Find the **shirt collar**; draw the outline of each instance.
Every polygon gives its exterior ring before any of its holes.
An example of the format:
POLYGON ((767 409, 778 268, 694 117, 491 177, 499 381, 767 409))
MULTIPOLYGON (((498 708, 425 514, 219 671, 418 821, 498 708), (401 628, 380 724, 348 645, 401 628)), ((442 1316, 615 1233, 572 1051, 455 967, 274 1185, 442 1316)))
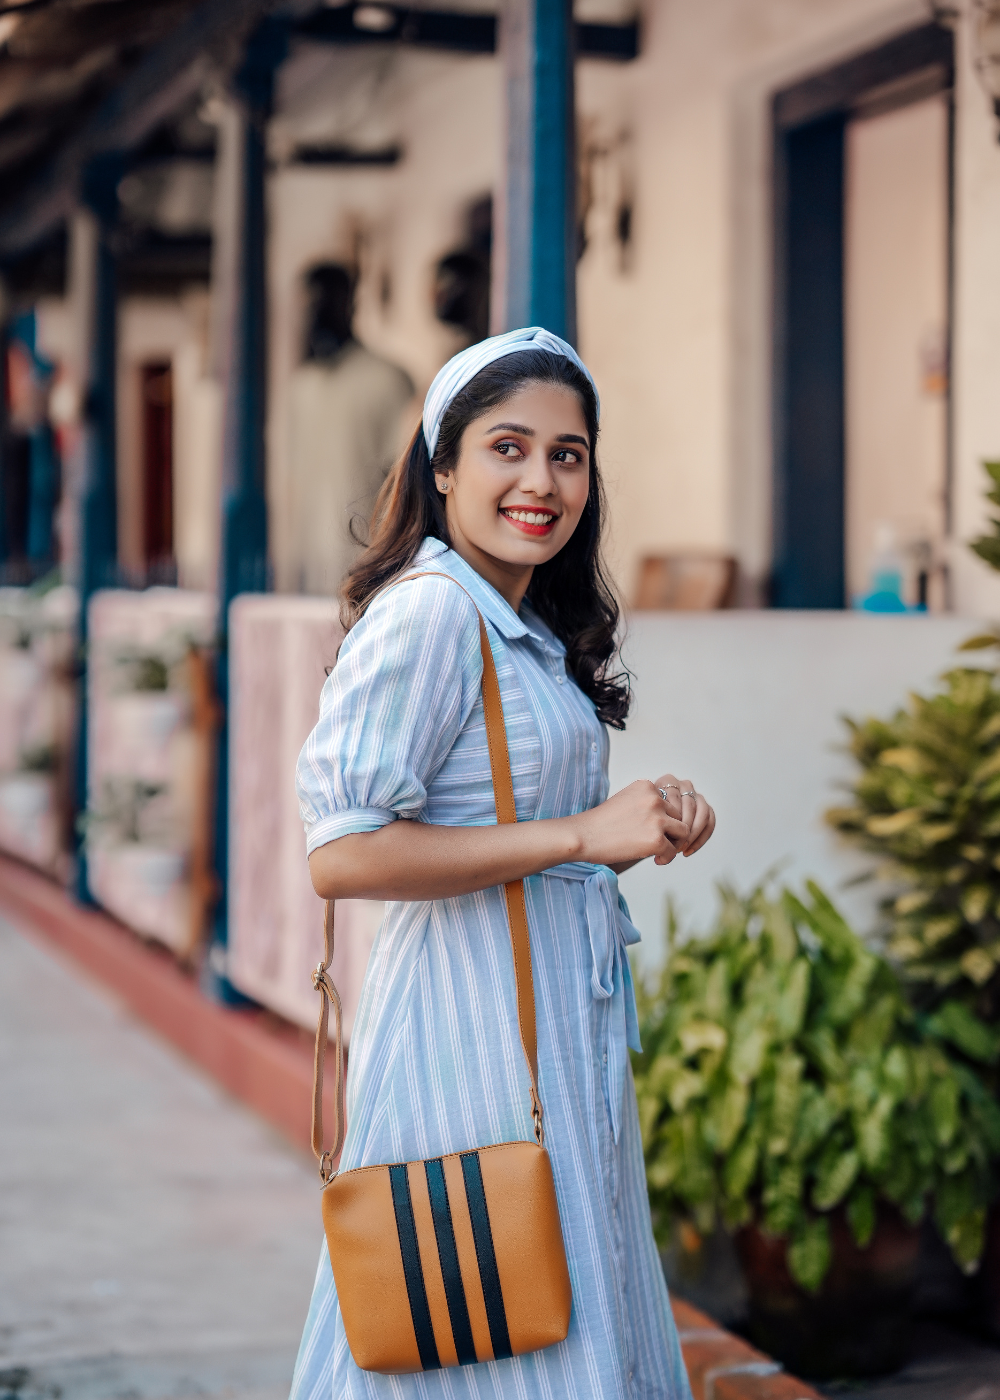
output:
POLYGON ((434 537, 425 537, 414 559, 414 566, 433 565, 434 569, 446 572, 467 588, 482 613, 508 641, 528 637, 551 656, 562 657, 566 655, 565 645, 551 631, 526 601, 522 605, 523 618, 517 614, 500 594, 454 551, 434 537))
POLYGON ((441 541, 432 537, 425 537, 414 559, 414 565, 422 569, 429 567, 449 574, 465 587, 486 619, 508 640, 515 640, 531 635, 537 639, 537 634, 529 629, 500 594, 454 551, 450 549, 441 541))

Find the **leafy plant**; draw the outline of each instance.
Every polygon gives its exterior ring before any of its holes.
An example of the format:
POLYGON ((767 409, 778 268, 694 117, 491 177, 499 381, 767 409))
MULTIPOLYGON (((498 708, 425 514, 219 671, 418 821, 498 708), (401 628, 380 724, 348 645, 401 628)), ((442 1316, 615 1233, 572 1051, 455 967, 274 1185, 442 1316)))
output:
MULTIPOLYGON (((970 548, 994 569, 1000 570, 1000 518, 992 517, 991 522, 993 533, 988 535, 979 537, 970 543, 970 548)), ((1000 461, 984 461, 983 465, 992 483, 992 489, 987 492, 987 499, 1000 508, 1000 461)))
POLYGON ((113 658, 113 663, 119 674, 121 688, 127 691, 146 692, 164 692, 171 688, 172 674, 197 644, 195 638, 183 630, 175 629, 161 638, 158 647, 139 648, 135 647, 122 648, 113 658))
POLYGON ((126 843, 139 843, 147 836, 144 819, 152 802, 167 791, 167 786, 130 778, 107 778, 103 783, 99 802, 91 807, 77 819, 77 826, 89 845, 100 839, 126 843))
POLYGON ((912 694, 908 707, 888 720, 849 721, 851 750, 860 767, 851 805, 832 809, 825 815, 834 827, 880 859, 879 873, 896 887, 884 904, 888 953, 917 985, 917 1004, 938 1010, 940 1019, 953 1027, 952 1042, 975 1060, 984 1060, 996 1042, 996 1032, 989 1024, 1000 1020, 1000 686, 994 672, 957 667, 943 677, 944 690, 928 698, 912 694))
POLYGON ((117 664, 124 676, 126 689, 138 692, 163 692, 169 689, 170 675, 170 663, 166 657, 157 653, 141 653, 137 651, 121 654, 117 659, 117 664))
POLYGON ((971 1272, 982 1253, 985 1209, 994 1194, 994 1163, 1000 1154, 1000 1108, 972 1069, 953 1054, 942 1026, 910 1009, 893 967, 863 943, 816 885, 810 884, 808 905, 786 890, 771 899, 762 886, 743 899, 724 887, 719 922, 711 937, 678 945, 672 921, 668 959, 658 986, 639 989, 643 1051, 633 1061, 654 1229, 663 1245, 678 1218, 707 1235, 720 1217, 729 1229, 751 1222, 789 1240, 788 1267, 803 1288, 818 1289, 831 1261, 830 1212, 842 1205, 859 1246, 871 1240, 879 1200, 894 1203, 913 1224, 932 1209, 957 1261, 971 1272))

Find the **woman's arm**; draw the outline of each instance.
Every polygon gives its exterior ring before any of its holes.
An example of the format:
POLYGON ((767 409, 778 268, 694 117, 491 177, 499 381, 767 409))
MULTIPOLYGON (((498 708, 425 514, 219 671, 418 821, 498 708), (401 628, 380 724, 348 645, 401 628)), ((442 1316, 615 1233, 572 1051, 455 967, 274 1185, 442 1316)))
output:
POLYGON ((460 895, 516 880, 568 861, 590 861, 621 870, 651 855, 658 864, 668 864, 681 851, 692 853, 708 839, 714 826, 714 813, 692 831, 697 819, 685 821, 672 813, 681 804, 664 802, 655 784, 639 780, 594 809, 574 816, 487 827, 449 827, 399 819, 374 832, 345 835, 316 849, 308 859, 315 891, 323 898, 361 898, 399 900, 430 900, 460 895))

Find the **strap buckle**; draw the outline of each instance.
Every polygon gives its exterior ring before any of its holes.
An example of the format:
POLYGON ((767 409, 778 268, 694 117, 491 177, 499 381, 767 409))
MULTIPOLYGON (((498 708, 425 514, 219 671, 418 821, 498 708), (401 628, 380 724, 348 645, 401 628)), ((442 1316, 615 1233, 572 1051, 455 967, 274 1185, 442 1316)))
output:
POLYGON ((531 1112, 536 1140, 539 1146, 544 1146, 543 1108, 535 1090, 532 1085, 531 1092, 531 1112))
POLYGON ((328 1151, 324 1151, 320 1157, 318 1170, 321 1181, 325 1187, 336 1174, 334 1167, 334 1161, 333 1154, 328 1151))

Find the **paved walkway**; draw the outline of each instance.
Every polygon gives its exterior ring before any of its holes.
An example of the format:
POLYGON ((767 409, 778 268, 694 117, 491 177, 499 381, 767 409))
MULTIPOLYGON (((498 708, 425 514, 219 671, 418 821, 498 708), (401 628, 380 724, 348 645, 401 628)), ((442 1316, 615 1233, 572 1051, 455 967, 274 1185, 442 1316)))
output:
POLYGON ((222 1400, 285 1400, 322 1238, 317 1181, 312 1165, 171 1049, 150 1035, 110 996, 0 919, 0 1400, 222 1400))

